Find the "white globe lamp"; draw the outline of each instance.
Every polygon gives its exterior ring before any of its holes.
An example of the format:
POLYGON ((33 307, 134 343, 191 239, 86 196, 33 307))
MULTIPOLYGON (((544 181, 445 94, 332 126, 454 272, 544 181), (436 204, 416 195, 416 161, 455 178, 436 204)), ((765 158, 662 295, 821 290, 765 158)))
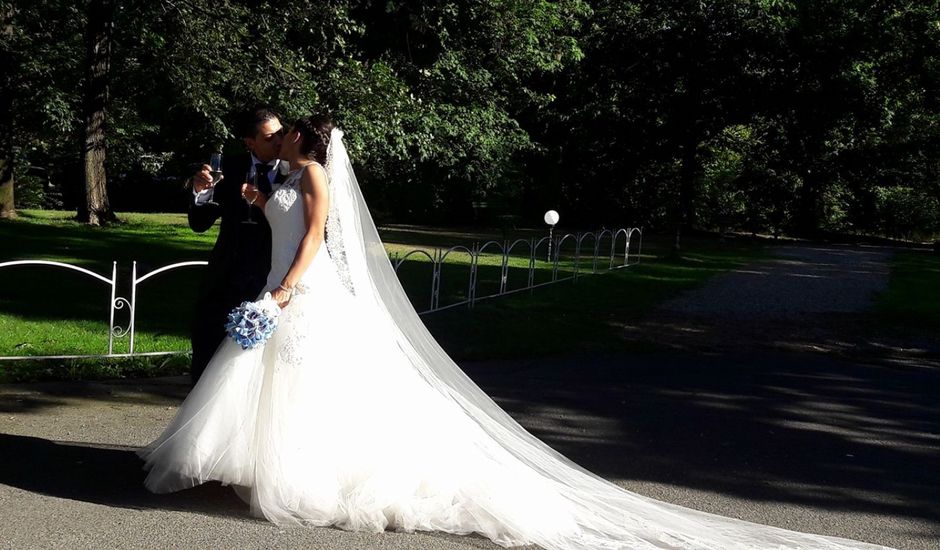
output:
POLYGON ((557 211, 553 210, 548 210, 544 216, 544 220, 546 224, 552 227, 558 223, 560 217, 557 211))
POLYGON ((560 217, 557 211, 553 210, 548 210, 544 215, 544 221, 549 227, 548 259, 548 263, 552 261, 553 233, 554 226, 558 223, 560 217))

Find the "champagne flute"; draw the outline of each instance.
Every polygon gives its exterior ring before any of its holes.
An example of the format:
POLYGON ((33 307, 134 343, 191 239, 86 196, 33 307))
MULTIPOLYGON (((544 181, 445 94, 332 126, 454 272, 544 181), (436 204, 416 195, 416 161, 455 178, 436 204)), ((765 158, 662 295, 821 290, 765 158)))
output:
MULTIPOLYGON (((221 167, 222 161, 222 156, 221 152, 216 152, 211 155, 209 164, 210 166, 210 174, 212 177, 211 187, 214 187, 222 178, 222 171, 221 167)), ((214 191, 212 197, 207 202, 207 204, 218 205, 218 204, 214 199, 214 191)))

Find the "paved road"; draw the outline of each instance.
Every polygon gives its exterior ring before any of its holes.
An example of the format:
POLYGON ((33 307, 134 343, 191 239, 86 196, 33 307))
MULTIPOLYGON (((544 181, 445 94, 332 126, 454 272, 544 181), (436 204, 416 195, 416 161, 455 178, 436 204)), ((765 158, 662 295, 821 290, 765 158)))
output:
MULTIPOLYGON (((742 353, 725 348, 709 351, 665 351, 465 365, 471 376, 531 431, 575 461, 633 491, 697 509, 783 527, 848 537, 913 550, 937 549, 940 538, 940 413, 936 404, 940 389, 940 370, 930 363, 847 360, 825 355, 761 350, 742 353)), ((212 484, 173 495, 152 496, 141 487, 143 475, 133 450, 158 435, 187 391, 184 378, 98 383, 58 383, 0 386, 0 547, 176 547, 448 549, 498 548, 482 538, 427 534, 362 534, 329 529, 281 529, 248 516, 246 506, 227 489, 212 484)))

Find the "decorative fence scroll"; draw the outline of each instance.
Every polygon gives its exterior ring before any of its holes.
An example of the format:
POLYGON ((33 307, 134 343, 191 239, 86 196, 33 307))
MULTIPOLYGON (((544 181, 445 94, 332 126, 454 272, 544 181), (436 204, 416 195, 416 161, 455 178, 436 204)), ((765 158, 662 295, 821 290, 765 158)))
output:
MULTIPOLYGON (((639 263, 642 246, 642 231, 636 228, 558 235, 549 244, 549 237, 500 241, 493 240, 470 246, 456 246, 431 252, 420 249, 411 250, 399 257, 397 253, 391 260, 397 273, 406 260, 426 260, 431 266, 431 278, 429 307, 418 313, 422 315, 464 305, 471 307, 478 301, 514 293, 568 280, 577 280, 580 276, 623 268, 639 263), (469 264, 453 264, 467 267, 466 294, 453 303, 441 304, 441 283, 443 276, 443 268, 452 254, 464 254, 470 256, 469 264), (481 265, 479 260, 488 256, 497 257, 498 283, 496 290, 488 294, 478 294, 478 277, 481 265), (550 279, 536 280, 540 258, 551 264, 550 279), (514 269, 526 273, 524 282, 511 279, 513 259, 527 267, 514 269), (609 247, 604 245, 605 239, 610 239, 609 247)), ((41 260, 19 260, 0 263, 0 269, 15 266, 48 266, 73 270, 95 278, 110 287, 107 353, 94 355, 20 356, 0 356, 0 360, 48 359, 171 355, 185 352, 174 351, 141 353, 135 351, 135 341, 138 288, 141 283, 160 274, 181 268, 207 265, 206 261, 189 261, 167 265, 138 276, 136 260, 132 264, 130 299, 117 295, 117 262, 113 262, 110 278, 81 267, 66 263, 41 260), (115 322, 115 312, 126 308, 130 314, 127 329, 115 322), (114 353, 114 339, 128 338, 128 353, 114 353)))
MULTIPOLYGON (((130 329, 125 329, 115 324, 115 311, 131 305, 124 297, 116 297, 117 271, 117 262, 112 262, 112 270, 110 280, 104 276, 84 268, 70 264, 60 262, 40 260, 20 260, 0 263, 0 269, 7 267, 34 265, 50 266, 73 270, 92 277, 110 286, 109 320, 108 355, 113 355, 113 342, 115 337, 121 338, 127 335, 130 329)), ((21 357, 9 357, 15 359, 21 357)))

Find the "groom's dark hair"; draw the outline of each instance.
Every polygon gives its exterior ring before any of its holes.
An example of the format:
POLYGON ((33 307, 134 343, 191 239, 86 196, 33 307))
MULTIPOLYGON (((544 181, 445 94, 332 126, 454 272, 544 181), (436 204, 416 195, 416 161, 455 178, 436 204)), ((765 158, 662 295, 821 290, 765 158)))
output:
POLYGON ((239 119, 238 128, 239 136, 243 138, 254 138, 257 133, 257 129, 260 124, 272 119, 281 118, 273 109, 268 106, 258 106, 253 109, 244 113, 239 119))

